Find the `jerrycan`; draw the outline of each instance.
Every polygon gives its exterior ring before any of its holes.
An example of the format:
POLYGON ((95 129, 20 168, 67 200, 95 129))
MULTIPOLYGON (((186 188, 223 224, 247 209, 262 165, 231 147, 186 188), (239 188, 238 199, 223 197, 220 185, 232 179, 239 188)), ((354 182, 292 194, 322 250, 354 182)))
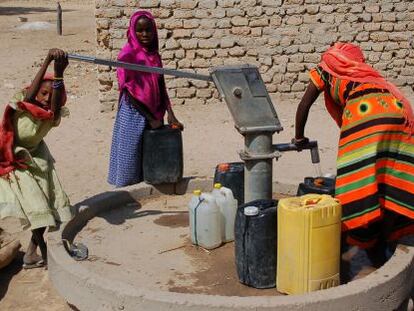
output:
POLYGON ((169 126, 164 126, 159 129, 147 129, 144 131, 143 142, 143 177, 144 181, 150 184, 175 183, 181 179, 183 175, 183 148, 181 130, 177 128, 173 128, 169 126))
POLYGON ((299 197, 285 198, 280 200, 278 206, 278 239, 277 278, 277 291, 289 294, 300 294, 332 287, 339 285, 340 251, 341 221, 341 205, 337 200, 328 195, 310 194, 299 197))
POLYGON ((222 237, 222 241, 226 243, 234 240, 234 226, 237 209, 237 200, 233 196, 231 189, 224 187, 219 183, 216 183, 212 192, 212 195, 216 198, 216 202, 220 209, 221 217, 221 224, 222 226, 221 231, 222 237))
POLYGON ((244 162, 233 162, 231 163, 222 163, 216 166, 214 178, 214 183, 219 183, 223 186, 232 190, 233 196, 237 200, 239 205, 244 203, 244 162))
POLYGON ((327 194, 333 196, 335 195, 335 184, 336 178, 334 177, 328 177, 322 176, 324 177, 305 177, 304 182, 299 184, 298 190, 297 192, 297 196, 299 196, 311 193, 323 194, 327 194))
POLYGON ((237 274, 240 282, 246 285, 256 288, 270 288, 275 287, 276 283, 277 233, 277 215, 276 211, 277 201, 273 200, 257 200, 245 204, 238 207, 235 226, 235 255, 237 274))
POLYGON ((220 210, 213 195, 207 193, 203 193, 199 190, 195 190, 189 204, 189 214, 190 234, 192 243, 200 246, 206 249, 214 249, 222 244, 221 233, 221 215, 220 210))

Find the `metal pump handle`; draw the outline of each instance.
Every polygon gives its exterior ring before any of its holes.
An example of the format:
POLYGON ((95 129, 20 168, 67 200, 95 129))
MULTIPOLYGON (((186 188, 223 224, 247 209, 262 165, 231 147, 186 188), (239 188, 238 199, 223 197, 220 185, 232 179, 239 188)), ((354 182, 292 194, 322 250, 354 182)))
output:
POLYGON ((72 60, 91 63, 113 67, 125 68, 126 69, 144 72, 155 73, 166 75, 171 75, 177 77, 213 82, 213 81, 210 75, 197 74, 192 72, 181 71, 177 70, 157 67, 153 67, 129 63, 118 61, 114 61, 96 58, 94 57, 75 54, 68 54, 68 58, 72 60))
POLYGON ((290 143, 286 143, 276 144, 273 145, 273 149, 276 151, 282 152, 291 151, 300 151, 308 149, 310 150, 312 163, 320 163, 320 159, 319 154, 318 145, 317 141, 309 141, 308 143, 303 146, 299 147, 294 144, 290 143))

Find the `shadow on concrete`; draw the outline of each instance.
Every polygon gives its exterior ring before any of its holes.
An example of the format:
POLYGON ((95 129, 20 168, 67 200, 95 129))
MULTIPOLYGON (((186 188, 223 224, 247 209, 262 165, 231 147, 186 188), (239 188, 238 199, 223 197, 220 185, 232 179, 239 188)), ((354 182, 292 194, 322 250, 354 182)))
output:
POLYGON ((112 208, 112 206, 120 206, 132 203, 137 203, 128 191, 108 191, 93 196, 82 201, 73 206, 75 214, 77 214, 81 211, 83 206, 87 206, 91 211, 99 213, 101 209, 102 212, 112 208))
POLYGON ((185 214, 189 213, 186 211, 173 211, 151 210, 145 210, 139 211, 142 207, 141 203, 136 202, 136 203, 126 205, 119 208, 114 209, 96 216, 104 219, 110 224, 115 225, 119 225, 123 224, 127 220, 131 219, 135 219, 148 216, 170 214, 168 215, 185 214))
POLYGON ((12 278, 22 270, 22 268, 24 252, 19 251, 16 257, 9 265, 4 268, 0 270, 0 302, 6 294, 8 290, 9 285, 12 278))
MULTIPOLYGON (((142 205, 133 198, 129 192, 125 191, 114 191, 110 192, 106 192, 99 194, 80 202, 74 206, 75 214, 84 213, 86 212, 82 210, 82 206, 88 206, 91 212, 93 209, 96 214, 94 217, 104 218, 109 224, 118 225, 124 224, 126 220, 155 215, 189 213, 186 211, 173 211, 151 210, 142 210, 142 205), (102 206, 102 211, 99 210, 102 206)), ((163 193, 174 193, 168 190, 174 185, 170 184, 166 184, 164 185, 157 185, 157 190, 163 193)), ((185 188, 187 187, 188 181, 185 182, 185 188)), ((92 213, 90 216, 85 218, 89 218, 93 217, 92 213)), ((82 222, 83 226, 86 224, 86 222, 82 222)), ((90 211, 86 211, 87 214, 90 211)))
MULTIPOLYGON (((38 13, 56 12, 56 8, 36 7, 0 7, 0 15, 22 15, 38 13)), ((63 13, 74 11, 72 10, 62 10, 63 13)))
POLYGON ((414 235, 409 235, 407 236, 403 237, 397 242, 402 246, 409 246, 413 247, 414 245, 414 235))
POLYGON ((112 207, 117 207, 129 204, 138 204, 130 194, 128 191, 108 191, 83 200, 72 207, 75 217, 67 224, 62 233, 62 238, 72 242, 77 233, 83 229, 89 220, 94 217, 100 217, 101 213, 112 209, 112 207))
MULTIPOLYGON (((62 238, 72 242, 77 233, 83 229, 89 220, 94 217, 99 217, 104 219, 109 223, 115 225, 122 225, 127 219, 131 219, 153 215, 188 213, 185 211, 172 211, 150 210, 139 211, 142 207, 128 191, 108 191, 96 195, 80 202, 73 206, 73 210, 76 217, 66 225, 62 233, 62 238)), ((175 184, 152 185, 161 194, 175 194, 179 195, 185 193, 188 187, 190 180, 195 177, 187 177, 175 184)))
POLYGON ((107 211, 107 212, 96 215, 96 217, 102 218, 106 220, 109 224, 116 225, 120 225, 124 223, 128 219, 132 219, 140 217, 143 217, 146 211, 139 211, 143 206, 138 202, 132 202, 134 203, 129 203, 125 205, 121 204, 116 208, 107 211))

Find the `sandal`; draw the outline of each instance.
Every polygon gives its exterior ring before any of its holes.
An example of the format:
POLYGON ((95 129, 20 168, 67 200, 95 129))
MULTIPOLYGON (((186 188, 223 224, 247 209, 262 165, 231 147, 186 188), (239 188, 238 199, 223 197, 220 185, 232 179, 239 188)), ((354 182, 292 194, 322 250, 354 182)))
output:
POLYGON ((88 249, 84 244, 80 243, 70 243, 70 241, 63 239, 62 241, 64 242, 66 250, 67 250, 69 254, 74 260, 79 261, 86 260, 88 257, 88 249))
POLYGON ((22 266, 22 268, 26 270, 35 268, 39 268, 44 267, 46 266, 44 261, 43 259, 36 262, 32 263, 26 263, 24 262, 22 266))

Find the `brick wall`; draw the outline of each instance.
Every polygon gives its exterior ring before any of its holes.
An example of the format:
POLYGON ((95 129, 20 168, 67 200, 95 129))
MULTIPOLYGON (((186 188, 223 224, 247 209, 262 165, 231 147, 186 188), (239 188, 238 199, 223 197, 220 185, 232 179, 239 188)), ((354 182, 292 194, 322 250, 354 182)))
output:
MULTIPOLYGON (((126 31, 131 14, 138 9, 150 10, 156 18, 159 31, 160 49, 165 67, 194 70, 201 73, 207 72, 209 67, 247 63, 258 66, 270 93, 279 93, 286 99, 296 98, 302 94, 309 79, 306 71, 319 62, 320 55, 333 41, 351 41, 360 45, 364 51, 369 63, 379 70, 388 78, 399 86, 414 87, 414 52, 413 48, 414 14, 414 2, 399 0, 367 1, 359 0, 96 0, 97 57, 116 59, 119 50, 125 42, 126 31)), ((187 80, 167 77, 167 88, 173 102, 177 104, 208 103, 217 100, 217 91, 208 82, 187 80)), ((103 111, 112 109, 118 98, 117 84, 115 73, 105 66, 98 69, 99 95, 103 111)))

